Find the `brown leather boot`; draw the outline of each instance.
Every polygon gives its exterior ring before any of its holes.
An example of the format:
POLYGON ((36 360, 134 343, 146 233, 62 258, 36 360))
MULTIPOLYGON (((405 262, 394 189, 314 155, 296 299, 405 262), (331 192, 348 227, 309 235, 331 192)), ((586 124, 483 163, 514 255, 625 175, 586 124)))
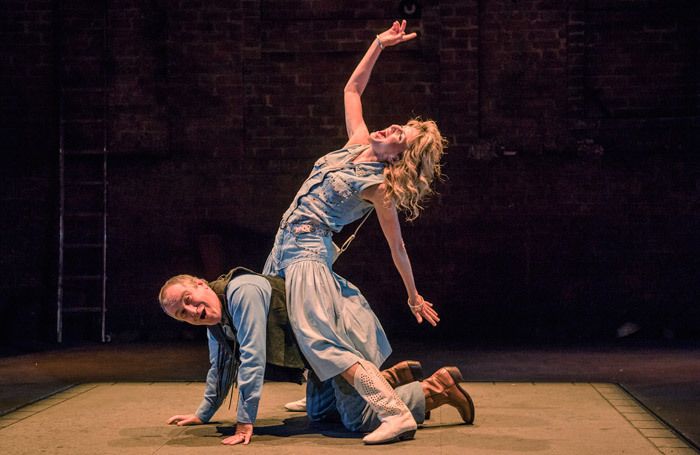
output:
POLYGON ((448 404, 456 408, 459 412, 464 422, 468 424, 473 424, 475 412, 473 402, 469 395, 459 384, 463 379, 460 371, 456 367, 451 366, 441 368, 430 377, 420 383, 423 389, 425 399, 426 413, 440 406, 448 404))
POLYGON ((407 360, 399 363, 388 369, 381 371, 382 375, 390 385, 392 389, 415 381, 419 381, 423 379, 423 372, 421 364, 417 361, 407 360))

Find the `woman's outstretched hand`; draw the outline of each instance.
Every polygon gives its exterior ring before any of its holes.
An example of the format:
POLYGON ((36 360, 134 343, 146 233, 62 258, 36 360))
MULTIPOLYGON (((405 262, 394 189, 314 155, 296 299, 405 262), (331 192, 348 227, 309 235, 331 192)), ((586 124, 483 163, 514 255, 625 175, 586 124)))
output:
POLYGON ((384 46, 392 46, 402 42, 410 40, 417 36, 416 32, 408 34, 405 33, 406 23, 404 19, 400 24, 397 20, 393 23, 391 28, 384 32, 378 35, 379 39, 384 46))
POLYGON ((420 295, 415 299, 409 299, 408 304, 418 323, 422 323, 424 319, 429 322, 432 326, 436 326, 440 320, 436 311, 432 308, 433 304, 429 302, 424 300, 420 295))

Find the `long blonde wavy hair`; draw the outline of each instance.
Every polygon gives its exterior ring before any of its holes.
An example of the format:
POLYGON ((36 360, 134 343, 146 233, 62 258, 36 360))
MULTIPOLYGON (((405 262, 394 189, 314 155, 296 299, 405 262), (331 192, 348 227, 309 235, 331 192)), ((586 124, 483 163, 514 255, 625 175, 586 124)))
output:
POLYGON ((418 117, 409 121, 406 125, 415 129, 419 132, 408 144, 407 148, 403 153, 401 159, 386 167, 384 171, 385 182, 387 189, 387 197, 393 201, 399 211, 405 212, 407 221, 415 220, 422 210, 421 201, 434 192, 430 184, 436 179, 442 179, 440 162, 446 142, 434 121, 429 119, 424 121, 418 117))

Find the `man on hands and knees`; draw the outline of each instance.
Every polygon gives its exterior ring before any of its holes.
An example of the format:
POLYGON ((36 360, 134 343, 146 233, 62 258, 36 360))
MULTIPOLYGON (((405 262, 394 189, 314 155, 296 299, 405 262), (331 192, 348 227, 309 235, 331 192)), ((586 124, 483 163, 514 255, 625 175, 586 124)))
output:
POLYGON ((160 291, 159 301, 164 311, 173 318, 195 325, 207 325, 210 365, 203 400, 194 414, 176 415, 167 420, 167 424, 192 425, 207 423, 224 401, 232 385, 237 382, 239 390, 236 431, 234 435, 223 440, 223 444, 248 444, 252 435, 261 395, 266 363, 279 367, 290 376, 290 380, 300 383, 305 364, 296 344, 287 318, 284 285, 284 280, 278 277, 263 276, 242 268, 237 268, 211 282, 188 275, 178 275, 167 281, 160 291))
MULTIPOLYGON (((264 276, 243 268, 237 268, 211 282, 189 275, 178 275, 167 281, 160 291, 159 301, 164 311, 173 318, 195 325, 206 325, 207 329, 211 367, 207 376, 204 398, 194 414, 176 415, 167 420, 167 424, 196 425, 207 423, 222 404, 233 384, 238 383, 239 393, 236 430, 234 435, 223 440, 223 444, 248 444, 251 438, 261 395, 266 363, 275 367, 278 374, 286 375, 290 381, 300 383, 305 362, 296 344, 288 319, 285 298, 284 280, 280 277, 264 276)), ((422 423, 427 413, 438 406, 449 404, 457 408, 466 423, 473 423, 474 409, 470 396, 459 385, 462 375, 455 367, 444 367, 424 381, 422 367, 417 361, 404 361, 380 373, 382 378, 406 404, 417 423, 422 423)), ((296 410, 306 410, 310 420, 317 421, 341 420, 348 430, 368 432, 378 428, 381 422, 371 407, 341 375, 322 382, 310 369, 305 398, 296 410)))

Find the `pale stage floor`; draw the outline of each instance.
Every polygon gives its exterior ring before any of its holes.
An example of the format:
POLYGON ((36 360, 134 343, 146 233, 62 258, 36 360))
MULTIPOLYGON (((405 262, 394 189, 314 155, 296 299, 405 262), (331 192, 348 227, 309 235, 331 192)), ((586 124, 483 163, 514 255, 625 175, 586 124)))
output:
POLYGON ((428 344, 424 341, 394 343, 395 351, 385 365, 404 359, 421 360, 427 376, 444 364, 459 366, 477 407, 475 425, 463 425, 455 408, 439 407, 411 441, 377 447, 363 446, 360 434, 348 432, 339 424, 311 424, 303 414, 284 412, 283 403, 303 397, 303 385, 266 382, 253 441, 248 447, 224 447, 219 441, 234 431, 235 407, 218 411, 212 424, 194 427, 167 426, 165 422, 172 414, 194 412, 201 399, 208 361, 205 342, 80 345, 29 352, 11 352, 0 359, 0 454, 218 453, 237 452, 283 454, 411 452, 418 454, 483 454, 506 455, 519 453, 577 455, 656 454, 681 455, 695 454, 700 435, 700 350, 697 345, 675 346, 605 346, 579 347, 469 346, 464 343, 428 344))
POLYGON ((249 447, 226 447, 219 442, 235 430, 235 407, 221 409, 209 425, 180 427, 164 423, 173 414, 191 412, 200 402, 204 383, 93 383, 78 385, 0 418, 0 445, 2 453, 15 454, 51 453, 56 454, 207 454, 241 452, 252 454, 365 453, 467 454, 480 455, 521 453, 582 455, 619 454, 652 455, 688 455, 697 453, 617 385, 600 383, 463 383, 476 403, 476 419, 473 425, 463 425, 457 410, 446 405, 433 411, 431 418, 421 426, 414 440, 371 448, 363 445, 360 434, 348 432, 339 424, 313 423, 302 413, 285 412, 283 404, 304 395, 304 386, 269 381, 265 384, 254 437, 249 447))

